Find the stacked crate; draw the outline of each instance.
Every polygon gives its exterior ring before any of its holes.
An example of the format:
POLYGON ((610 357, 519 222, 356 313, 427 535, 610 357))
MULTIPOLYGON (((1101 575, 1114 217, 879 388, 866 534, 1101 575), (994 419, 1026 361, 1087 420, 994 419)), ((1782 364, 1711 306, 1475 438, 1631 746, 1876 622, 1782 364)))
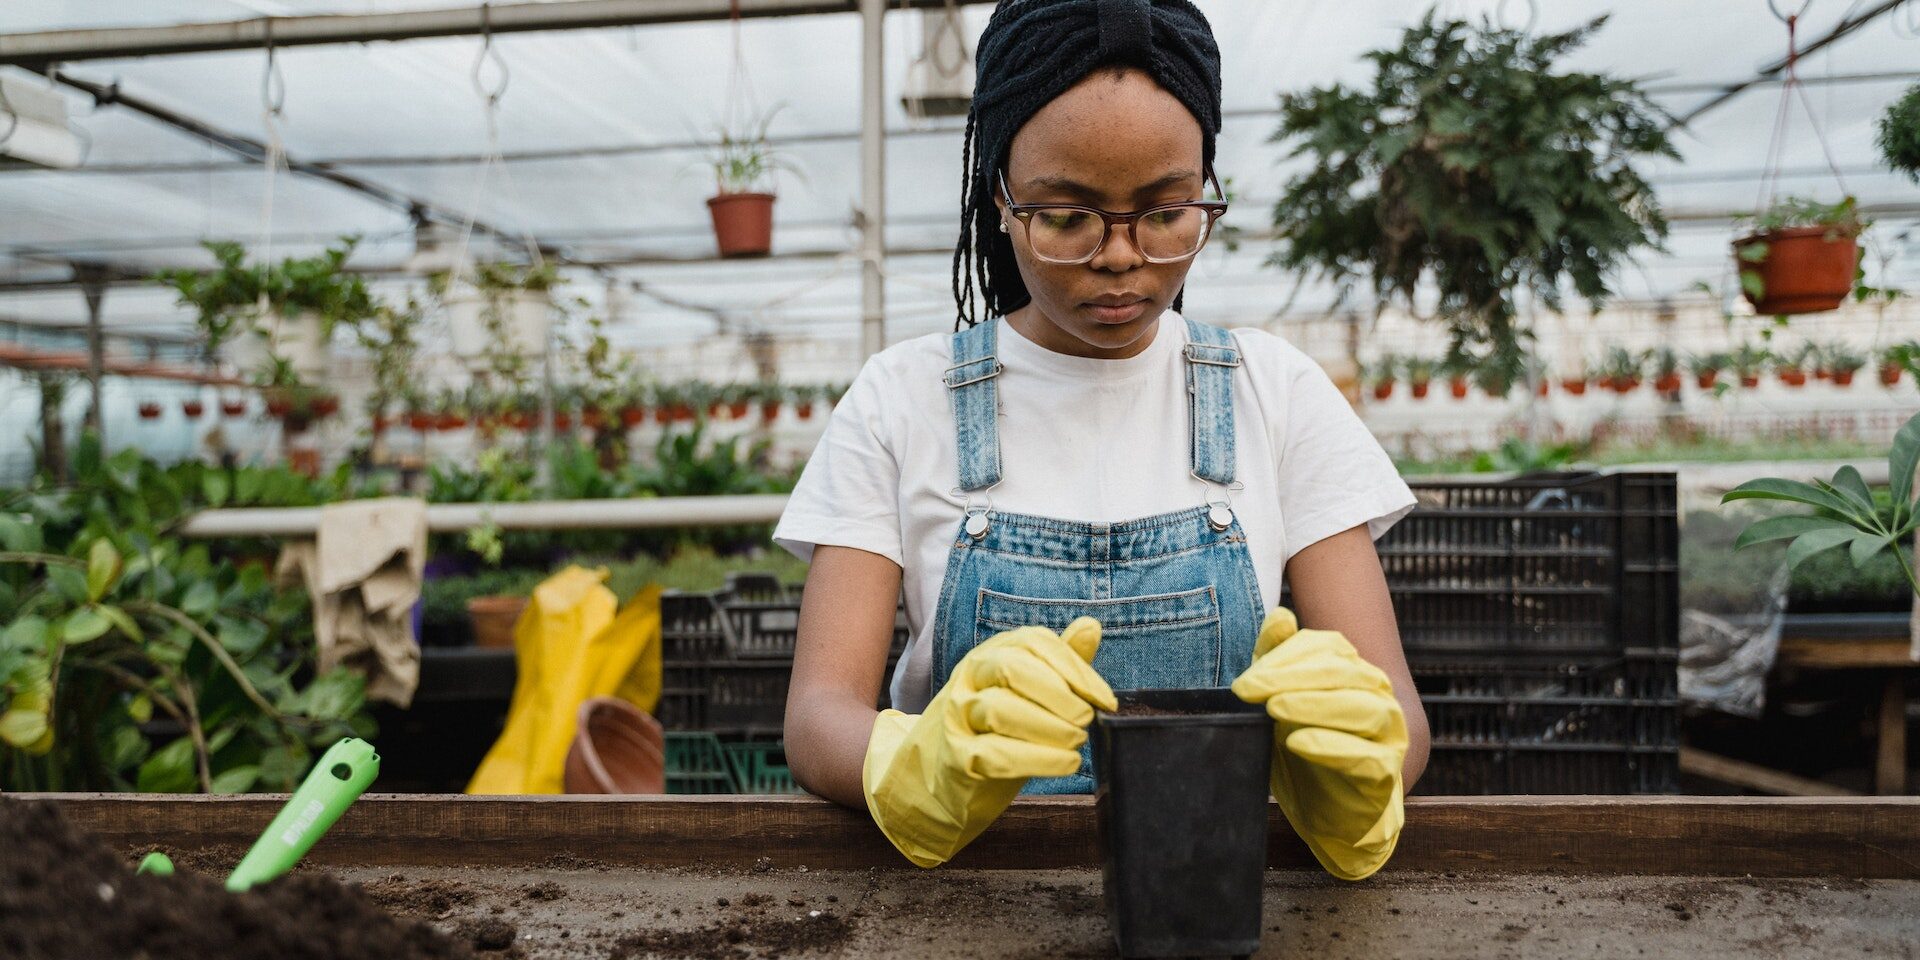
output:
MULTIPOLYGON (((1667 793, 1678 789, 1678 532, 1676 480, 1672 473, 1539 473, 1500 481, 1427 481, 1412 484, 1419 505, 1377 544, 1408 657, 1434 739, 1429 766, 1418 792, 1430 794, 1667 793)), ((664 681, 659 716, 667 730, 709 734, 681 787, 792 790, 779 745, 798 620, 799 593, 763 575, 739 575, 715 594, 668 594, 662 597, 664 681)), ((909 638, 903 613, 897 610, 888 674, 909 638)))

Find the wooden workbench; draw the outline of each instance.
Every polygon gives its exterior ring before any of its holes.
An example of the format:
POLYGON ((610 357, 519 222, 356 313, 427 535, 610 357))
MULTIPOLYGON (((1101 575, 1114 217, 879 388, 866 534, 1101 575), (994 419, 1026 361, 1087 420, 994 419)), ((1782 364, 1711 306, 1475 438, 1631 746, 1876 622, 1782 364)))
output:
POLYGON ((1904 688, 1920 664, 1911 658, 1910 624, 1906 614, 1890 614, 1883 616, 1845 616, 1791 615, 1784 624, 1775 669, 1852 671, 1878 685, 1880 698, 1876 728, 1875 792, 1885 796, 1907 793, 1907 700, 1904 688))

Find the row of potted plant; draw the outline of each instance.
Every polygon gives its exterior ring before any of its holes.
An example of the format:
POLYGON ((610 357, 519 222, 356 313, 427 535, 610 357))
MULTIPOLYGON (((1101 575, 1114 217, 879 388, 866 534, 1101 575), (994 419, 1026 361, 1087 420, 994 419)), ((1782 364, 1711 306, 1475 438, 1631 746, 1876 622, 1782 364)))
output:
MULTIPOLYGON (((769 383, 715 385, 698 380, 681 383, 644 384, 621 388, 561 387, 552 396, 553 427, 561 431, 572 430, 576 424, 589 430, 637 427, 650 420, 660 424, 691 422, 701 418, 745 420, 757 411, 763 421, 772 422, 788 404, 799 419, 812 419, 818 402, 836 404, 846 391, 846 384, 791 384, 769 383)), ((461 390, 448 390, 431 395, 416 391, 403 395, 395 409, 380 403, 369 411, 376 433, 396 424, 418 431, 452 431, 472 427, 486 431, 501 429, 528 431, 537 427, 543 402, 539 391, 527 389, 496 391, 477 385, 461 390)))
MULTIPOLYGON (((1844 342, 1806 343, 1797 352, 1783 353, 1746 343, 1735 350, 1682 355, 1670 348, 1637 351, 1615 346, 1596 362, 1571 375, 1537 378, 1537 389, 1543 396, 1554 384, 1570 396, 1583 396, 1590 387, 1625 395, 1649 381, 1657 393, 1677 394, 1689 377, 1702 391, 1716 388, 1724 374, 1744 387, 1757 387, 1768 372, 1790 387, 1802 387, 1811 379, 1829 382, 1838 387, 1851 387, 1857 373, 1873 361, 1879 382, 1890 389, 1911 373, 1920 382, 1920 341, 1908 341, 1884 346, 1871 358, 1844 342)), ((1404 381, 1413 400, 1426 398, 1434 381, 1445 382, 1452 397, 1464 399, 1475 385, 1490 397, 1508 396, 1519 378, 1487 373, 1487 369, 1463 358, 1441 359, 1386 354, 1364 368, 1364 383, 1376 400, 1387 400, 1404 381)))

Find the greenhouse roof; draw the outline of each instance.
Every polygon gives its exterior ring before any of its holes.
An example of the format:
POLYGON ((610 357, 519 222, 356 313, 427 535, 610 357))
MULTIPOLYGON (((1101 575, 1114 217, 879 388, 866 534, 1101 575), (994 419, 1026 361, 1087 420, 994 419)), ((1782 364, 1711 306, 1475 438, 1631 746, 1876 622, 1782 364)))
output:
MULTIPOLYGON (((284 48, 275 54, 285 91, 277 135, 289 157, 538 243, 581 265, 578 292, 596 299, 611 285, 634 291, 615 327, 631 346, 710 336, 716 325, 846 341, 858 336, 860 275, 854 219, 860 191, 860 20, 853 13, 746 19, 737 26, 751 82, 764 106, 781 105, 769 128, 801 175, 781 174, 772 260, 717 261, 704 202, 712 187, 704 149, 724 106, 733 25, 718 21, 503 35, 491 39, 508 77, 496 120, 502 164, 490 167, 487 116, 474 77, 479 37, 284 48)), ((88 315, 70 265, 91 261, 132 277, 166 266, 207 264, 201 239, 269 240, 274 255, 311 251, 343 233, 365 238, 352 264, 371 271, 402 271, 416 247, 407 210, 321 178, 263 167, 149 115, 64 87, 72 120, 90 146, 77 169, 0 168, 0 323, 75 325, 88 315)), ((1563 29, 1605 13, 1611 19, 1568 66, 1638 77, 1671 114, 1696 117, 1675 136, 1683 159, 1648 166, 1674 228, 1666 252, 1648 254, 1616 281, 1621 298, 1645 304, 1725 276, 1732 215, 1755 207, 1782 93, 1777 81, 1725 93, 1783 58, 1787 32, 1761 0, 1621 0, 1605 3, 1455 2, 1441 2, 1441 13, 1519 21, 1537 12, 1539 30, 1563 29)), ((1362 52, 1392 43, 1430 4, 1397 0, 1198 0, 1222 42, 1227 116, 1217 164, 1239 194, 1229 220, 1257 233, 1288 169, 1270 137, 1276 93, 1368 77, 1362 52)), ((1798 65, 1843 185, 1880 221, 1878 254, 1892 259, 1895 282, 1920 283, 1920 188, 1885 170, 1872 143, 1874 120, 1920 73, 1920 3, 1813 1, 1798 29, 1804 46, 1851 17, 1878 14, 1798 65)), ((908 65, 921 43, 921 15, 895 12, 887 21, 886 213, 888 337, 892 340, 951 326, 950 260, 958 223, 960 120, 914 120, 899 104, 908 65)), ((262 142, 274 139, 264 107, 265 52, 248 50, 67 62, 63 74, 214 129, 262 142)), ((259 17, 448 7, 450 0, 58 0, 0 6, 0 33, 230 21, 259 17)), ((1263 267, 1265 242, 1253 239, 1235 252, 1210 247, 1189 280, 1189 313, 1214 322, 1246 325, 1323 314, 1334 294, 1263 267)), ((133 284, 114 287, 104 301, 105 324, 114 332, 185 335, 192 319, 165 290, 133 284)), ((1782 159, 1781 192, 1836 198, 1843 189, 1797 104, 1782 159)), ((989 6, 960 7, 969 42, 986 22, 989 6)))

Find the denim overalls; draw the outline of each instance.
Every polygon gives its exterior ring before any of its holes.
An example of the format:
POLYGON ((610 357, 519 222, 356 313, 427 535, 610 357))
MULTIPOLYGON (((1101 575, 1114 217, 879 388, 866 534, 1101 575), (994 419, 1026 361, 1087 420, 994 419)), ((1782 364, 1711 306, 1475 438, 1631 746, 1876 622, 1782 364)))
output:
MULTIPOLYGON (((1185 510, 1113 523, 1085 523, 994 511, 985 496, 1001 478, 997 409, 996 317, 952 336, 953 365, 946 373, 957 433, 958 494, 966 496, 965 517, 952 545, 935 617, 931 687, 941 689, 961 657, 999 631, 1039 624, 1057 631, 1084 614, 1102 624, 1102 642, 1092 665, 1113 689, 1224 687, 1250 663, 1263 608, 1246 538, 1225 494, 1235 485, 1233 375, 1241 359, 1228 331, 1187 319, 1185 357, 1190 429, 1190 473, 1209 484, 1206 501, 1185 510)), ((1088 793, 1092 788, 1090 745, 1084 746, 1079 774, 1029 780, 1025 793, 1088 793)))

